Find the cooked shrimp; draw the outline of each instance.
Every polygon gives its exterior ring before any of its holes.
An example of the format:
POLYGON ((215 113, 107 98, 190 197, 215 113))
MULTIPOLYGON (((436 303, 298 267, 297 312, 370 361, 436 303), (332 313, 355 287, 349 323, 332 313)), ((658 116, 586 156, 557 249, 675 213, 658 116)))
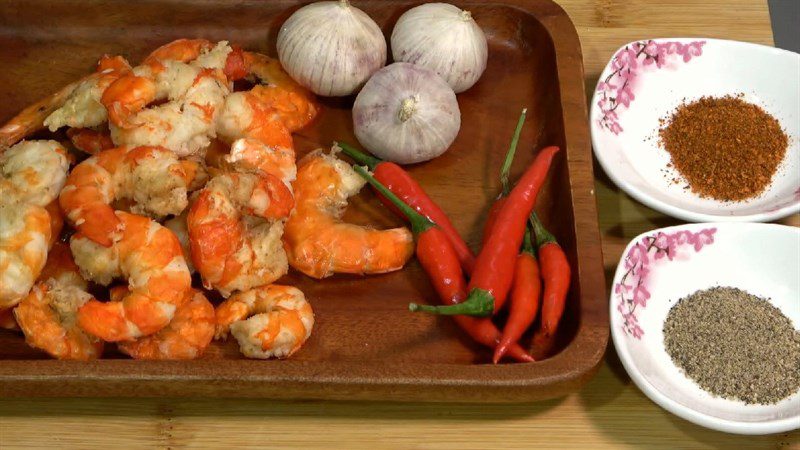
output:
POLYGON ((54 141, 40 141, 23 141, 11 147, 0 155, 0 191, 2 195, 1 201, 5 203, 31 203, 38 206, 45 206, 56 198, 64 185, 69 165, 66 151, 61 145, 54 141))
POLYGON ((131 74, 118 79, 106 89, 101 99, 108 112, 112 140, 119 145, 156 145, 165 147, 181 156, 193 155, 206 146, 215 135, 215 123, 219 110, 224 103, 224 99, 229 93, 228 81, 223 71, 228 56, 233 50, 224 41, 211 48, 202 48, 198 56, 188 63, 175 59, 148 58, 145 63, 134 68, 131 74), (148 106, 161 99, 168 102, 155 106, 148 106))
POLYGON ((44 120, 54 111, 61 107, 64 103, 77 88, 80 85, 88 79, 98 75, 92 74, 77 81, 69 84, 57 92, 27 107, 0 128, 0 151, 13 145, 30 135, 44 128, 44 120))
POLYGON ((152 52, 143 60, 143 64, 150 65, 156 65, 160 64, 164 61, 173 61, 188 62, 196 59, 202 54, 211 50, 215 46, 212 42, 205 39, 184 39, 186 38, 173 41, 163 45, 152 52))
POLYGON ((271 285, 260 287, 236 294, 219 305, 216 315, 217 319, 216 338, 225 338, 229 330, 238 341, 241 351, 246 357, 264 359, 273 357, 285 358, 290 356, 300 349, 312 332, 314 321, 314 315, 311 307, 300 290, 290 286, 271 285))
POLYGON ((257 174, 232 173, 215 176, 199 194, 189 209, 187 222, 193 261, 207 288, 216 288, 225 297, 238 290, 246 290, 256 286, 272 283, 287 272, 286 256, 280 241, 283 228, 282 218, 286 217, 291 210, 293 203, 291 192, 281 180, 271 174, 257 174))
POLYGON ((76 314, 79 308, 93 298, 86 290, 86 283, 80 276, 71 256, 69 248, 65 244, 57 243, 48 257, 47 264, 42 273, 41 280, 14 310, 15 317, 26 338, 26 342, 33 347, 41 349, 59 359, 89 360, 98 358, 102 352, 103 343, 95 338, 86 334, 79 327, 76 320, 76 314))
POLYGON ((406 228, 397 228, 385 230, 377 230, 342 222, 341 218, 346 207, 348 198, 358 193, 365 182, 349 165, 333 156, 316 151, 306 157, 300 164, 294 186, 296 205, 286 224, 283 240, 290 266, 314 278, 322 278, 338 273, 372 274, 389 272, 400 269, 413 254, 413 242, 411 232, 406 228))
POLYGON ((116 215, 122 224, 122 237, 110 247, 104 247, 79 234, 74 235, 70 244, 76 262, 85 278, 107 285, 113 278, 126 277, 131 292, 119 301, 102 302, 95 300, 88 301, 78 311, 78 323, 85 331, 106 341, 113 342, 135 339, 158 332, 168 324, 173 317, 176 309, 190 298, 191 278, 177 237, 165 227, 145 217, 117 211, 116 215))
POLYGON ((99 131, 89 128, 69 128, 66 133, 75 148, 83 152, 90 154, 95 154, 115 147, 109 133, 103 131, 99 131))
POLYGON ((52 279, 46 282, 37 284, 30 293, 14 310, 15 317, 26 338, 26 342, 33 347, 41 349, 59 359, 89 360, 98 358, 102 354, 103 343, 83 332, 77 324, 75 318, 76 311, 93 297, 90 294, 76 286, 64 285, 52 279))
POLYGON ((100 99, 107 88, 119 78, 126 75, 131 71, 131 67, 125 59, 120 56, 110 57, 105 55, 98 63, 97 71, 95 76, 91 76, 79 84, 73 92, 67 97, 62 105, 46 117, 44 124, 51 132, 65 126, 76 128, 94 127, 104 124, 108 119, 106 110, 100 99))
POLYGON ((163 360, 185 360, 199 358, 211 342, 214 334, 215 324, 215 312, 213 306, 200 291, 194 290, 191 298, 188 302, 177 308, 174 317, 168 325, 157 333, 128 342, 121 342, 117 345, 121 351, 136 359, 163 360))
POLYGON ((285 71, 278 60, 259 53, 244 52, 245 69, 250 80, 258 84, 249 93, 261 102, 276 111, 278 116, 290 131, 294 132, 302 128, 312 121, 318 112, 318 107, 315 102, 313 94, 291 78, 285 71))
POLYGON ((58 218, 54 217, 51 226, 51 215, 45 208, 58 194, 64 184, 68 163, 64 149, 54 141, 24 141, 13 146, 0 155, 0 190, 2 194, 0 201, 0 309, 12 307, 28 293, 44 265, 54 231, 60 232, 58 218))
POLYGON ((15 306, 28 292, 39 275, 46 261, 51 232, 50 219, 48 212, 42 207, 29 203, 20 203, 6 204, 0 201, 0 310, 15 306))
POLYGON ((235 92, 227 96, 222 110, 217 119, 217 132, 220 138, 229 143, 239 138, 253 138, 271 146, 285 148, 293 150, 293 144, 290 130, 281 119, 276 109, 248 91, 246 92, 235 92))
POLYGON ((110 246, 121 233, 121 224, 111 205, 115 199, 125 198, 133 200, 132 212, 158 218, 171 214, 180 214, 188 205, 187 188, 195 175, 195 163, 181 163, 172 152, 160 147, 142 147, 130 148, 122 147, 101 152, 83 161, 72 170, 61 193, 60 204, 69 222, 88 238, 104 246, 110 246), (188 166, 190 173, 186 174, 188 166))
MULTIPOLYGON (((74 123, 86 126, 90 123, 97 121, 96 115, 101 114, 105 117, 105 111, 101 112, 97 109, 93 109, 91 104, 92 96, 86 94, 93 91, 98 93, 96 86, 109 83, 130 68, 126 61, 120 56, 104 56, 98 63, 96 72, 85 76, 78 80, 69 84, 53 94, 25 108, 17 115, 0 128, 0 149, 9 147, 45 127, 45 121, 50 116, 60 110, 56 115, 64 118, 71 117, 74 123), (89 112, 82 111, 82 107, 90 108, 89 112), (67 110, 73 110, 76 115, 71 115, 67 110)), ((56 121, 54 116, 52 126, 56 121)))
POLYGON ((229 164, 232 169, 241 172, 261 172, 271 174, 279 178, 291 188, 291 184, 296 178, 297 167, 296 169, 294 150, 288 148, 268 145, 256 139, 242 138, 233 142, 228 155, 224 157, 224 161, 229 164))

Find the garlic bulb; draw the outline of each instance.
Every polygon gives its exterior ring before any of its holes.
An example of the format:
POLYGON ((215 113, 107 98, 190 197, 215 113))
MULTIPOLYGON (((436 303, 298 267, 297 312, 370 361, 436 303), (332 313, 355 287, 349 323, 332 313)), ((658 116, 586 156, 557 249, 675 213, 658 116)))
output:
POLYGON ((373 20, 361 10, 350 5, 347 0, 334 1, 322 1, 304 6, 291 15, 282 26, 277 36, 277 48, 280 61, 286 71, 299 83, 321 96, 344 96, 356 92, 374 72, 385 65, 387 54, 386 42, 381 30, 373 20))
POLYGON ((454 92, 444 80, 431 70, 404 62, 398 62, 381 69, 372 76, 358 95, 353 106, 354 131, 359 142, 374 154, 383 159, 404 164, 425 161, 436 157, 445 152, 457 136, 461 123, 460 112, 454 92))
POLYGON ((488 55, 487 40, 482 30, 474 20, 469 12, 447 3, 431 3, 418 6, 407 11, 400 17, 395 26, 391 38, 392 55, 395 61, 403 61, 429 68, 444 78, 456 93, 465 91, 477 82, 486 68, 488 55))

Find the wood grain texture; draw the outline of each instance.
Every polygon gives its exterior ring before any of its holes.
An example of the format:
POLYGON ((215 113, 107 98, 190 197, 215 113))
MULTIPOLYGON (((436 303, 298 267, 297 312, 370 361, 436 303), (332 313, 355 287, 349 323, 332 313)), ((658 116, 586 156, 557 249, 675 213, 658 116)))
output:
MULTIPOLYGON (((611 348, 599 373, 578 393, 562 398, 534 404, 490 406, 479 405, 325 402, 268 402, 257 400, 147 399, 0 399, 0 449, 55 448, 211 448, 223 446, 234 448, 451 448, 661 448, 800 449, 800 432, 760 437, 734 436, 707 430, 672 416, 648 400, 630 381, 611 348)), ((579 32, 583 49, 587 89, 591 91, 604 64, 616 48, 633 39, 686 35, 716 37, 771 44, 772 40, 766 1, 742 0, 678 0, 653 2, 645 0, 557 0, 570 15, 579 32), (628 21, 621 18, 628 15, 637 16, 628 21)), ((645 230, 676 223, 624 195, 595 167, 596 189, 606 271, 612 271, 628 241, 645 230)), ((783 222, 800 225, 800 216, 783 222)))

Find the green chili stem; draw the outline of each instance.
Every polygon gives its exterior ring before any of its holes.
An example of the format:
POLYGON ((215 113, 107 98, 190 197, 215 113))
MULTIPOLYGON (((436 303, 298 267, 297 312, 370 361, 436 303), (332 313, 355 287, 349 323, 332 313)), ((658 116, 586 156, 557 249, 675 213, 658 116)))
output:
POLYGON ((536 240, 536 247, 539 248, 546 244, 551 243, 557 244, 557 240, 543 225, 539 219, 535 212, 531 214, 530 219, 530 223, 533 228, 535 234, 536 240))
POLYGON ((433 222, 413 209, 399 198, 385 186, 377 180, 365 169, 358 165, 354 165, 354 170, 360 175, 378 191, 385 197, 391 201, 408 219, 412 226, 412 232, 416 236, 432 227, 437 226, 433 222))
POLYGON ((423 312, 441 315, 464 315, 484 317, 492 315, 494 308, 494 299, 491 293, 485 290, 476 288, 471 291, 467 299, 461 303, 451 305, 439 306, 421 305, 414 303, 409 303, 409 310, 413 312, 423 312))
POLYGON ((531 226, 527 226, 525 231, 523 243, 522 252, 528 253, 535 256, 536 254, 535 250, 532 244, 531 233, 531 226))
POLYGON ((509 180, 509 176, 510 168, 512 164, 522 129, 526 116, 527 108, 523 108, 517 124, 508 150, 502 167, 500 176, 502 187, 502 195, 507 197, 510 192, 511 188, 509 180))
POLYGON ((383 161, 373 156, 368 155, 356 149, 348 144, 341 142, 335 142, 341 148, 343 153, 344 153, 351 158, 361 165, 366 165, 370 170, 374 171, 378 164, 379 164, 383 161))

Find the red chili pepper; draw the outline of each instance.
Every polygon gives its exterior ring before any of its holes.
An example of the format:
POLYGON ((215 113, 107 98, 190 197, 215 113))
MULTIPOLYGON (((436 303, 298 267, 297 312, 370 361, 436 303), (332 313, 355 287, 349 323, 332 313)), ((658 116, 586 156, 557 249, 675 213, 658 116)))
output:
POLYGON ((489 209, 483 232, 483 244, 487 240, 495 223, 500 210, 511 190, 509 179, 509 172, 515 153, 527 111, 525 107, 522 111, 514 132, 511 142, 503 163, 500 174, 502 189, 501 193, 489 209))
POLYGON ((536 236, 536 242, 541 268, 542 277, 544 284, 544 291, 542 305, 542 330, 546 335, 554 336, 565 308, 566 297, 570 286, 571 274, 570 266, 563 250, 549 231, 545 229, 535 213, 530 216, 530 221, 536 236))
MULTIPOLYGON (((395 163, 383 161, 377 158, 365 154, 346 144, 339 142, 337 144, 345 154, 360 164, 368 166, 373 173, 375 179, 379 181, 411 208, 439 226, 447 236, 457 254, 462 268, 468 275, 472 272, 475 262, 475 256, 461 237, 443 210, 430 198, 417 181, 412 178, 405 170, 395 163)), ((384 196, 378 193, 379 200, 401 218, 406 216, 384 196)))
MULTIPOLYGON (((420 264, 429 276, 434 287, 441 300, 447 304, 457 304, 466 297, 466 282, 456 253, 447 235, 433 222, 408 206, 360 166, 355 166, 355 170, 371 184, 376 190, 384 195, 410 222, 417 243, 416 252, 420 264)), ((479 319, 463 316, 456 316, 454 321, 478 343, 493 348, 499 343, 500 333, 489 318, 479 319)), ((514 359, 524 362, 530 362, 534 359, 518 345, 509 347, 508 354, 514 359)))
POLYGON ((525 232, 522 250, 516 260, 509 315, 505 325, 499 345, 495 349, 493 360, 495 364, 503 357, 510 345, 515 344, 532 324, 538 311, 542 284, 534 249, 531 242, 530 229, 525 232))
POLYGON ((497 215, 497 222, 476 260, 475 268, 470 281, 468 298, 458 305, 442 306, 419 305, 413 303, 409 305, 410 310, 449 315, 462 314, 477 316, 488 316, 502 308, 513 280, 513 266, 525 232, 528 216, 533 209, 538 192, 545 180, 554 155, 560 150, 553 146, 542 149, 513 189, 497 215))

